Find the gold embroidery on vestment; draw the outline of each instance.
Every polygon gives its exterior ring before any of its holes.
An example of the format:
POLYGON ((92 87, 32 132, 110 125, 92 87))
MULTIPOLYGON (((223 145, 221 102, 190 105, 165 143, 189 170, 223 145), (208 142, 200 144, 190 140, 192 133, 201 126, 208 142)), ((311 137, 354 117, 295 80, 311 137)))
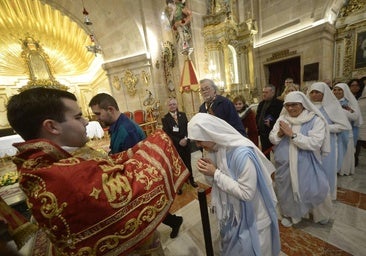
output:
POLYGON ((103 173, 102 176, 102 184, 104 192, 112 208, 119 208, 129 203, 132 197, 132 190, 130 184, 128 180, 125 176, 120 173, 114 173, 110 175, 103 173))
POLYGON ((96 199, 100 198, 99 197, 99 193, 100 195, 101 190, 94 187, 93 186, 93 191, 89 194, 90 196, 95 198, 96 199))

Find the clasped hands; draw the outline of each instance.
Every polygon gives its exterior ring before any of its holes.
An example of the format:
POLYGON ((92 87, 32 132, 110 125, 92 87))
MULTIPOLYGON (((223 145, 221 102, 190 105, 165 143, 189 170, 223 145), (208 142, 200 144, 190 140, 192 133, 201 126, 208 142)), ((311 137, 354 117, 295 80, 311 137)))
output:
POLYGON ((197 162, 197 167, 200 172, 205 175, 210 176, 214 176, 215 172, 217 168, 213 163, 211 159, 207 158, 200 158, 197 162))
POLYGON ((285 135, 291 137, 292 137, 294 133, 291 128, 291 127, 287 122, 280 120, 279 123, 279 128, 280 128, 277 134, 278 137, 283 137, 285 135))
POLYGON ((344 107, 342 108, 352 113, 354 113, 354 110, 347 105, 341 107, 344 107))

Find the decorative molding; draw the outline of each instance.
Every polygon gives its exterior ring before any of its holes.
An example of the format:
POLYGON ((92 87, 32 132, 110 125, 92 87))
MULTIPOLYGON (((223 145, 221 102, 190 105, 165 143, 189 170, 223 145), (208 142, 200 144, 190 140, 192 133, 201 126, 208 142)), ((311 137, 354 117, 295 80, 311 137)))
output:
POLYGON ((291 56, 293 56, 297 54, 297 51, 295 50, 291 51, 288 49, 284 49, 286 50, 279 51, 274 53, 273 52, 271 57, 266 59, 267 63, 268 62, 281 59, 291 56))
POLYGON ((262 33, 261 36, 261 37, 265 37, 280 31, 283 31, 300 23, 302 21, 299 19, 295 19, 297 20, 294 20, 282 25, 275 28, 262 33))
POLYGON ((115 72, 127 67, 131 70, 133 69, 140 68, 143 66, 149 66, 151 65, 150 60, 147 56, 146 53, 142 53, 144 54, 141 54, 129 57, 111 61, 110 62, 106 62, 102 64, 102 68, 108 73, 106 74, 114 74, 115 72))

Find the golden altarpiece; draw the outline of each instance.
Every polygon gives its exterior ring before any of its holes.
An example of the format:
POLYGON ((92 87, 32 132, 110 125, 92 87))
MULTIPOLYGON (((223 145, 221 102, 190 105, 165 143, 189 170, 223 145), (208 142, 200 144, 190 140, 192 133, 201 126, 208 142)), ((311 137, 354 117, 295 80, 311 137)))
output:
POLYGON ((28 35, 25 39, 21 40, 22 50, 21 56, 25 63, 29 74, 29 80, 26 86, 23 87, 19 90, 22 91, 34 87, 45 87, 66 90, 69 88, 61 84, 54 78, 48 56, 44 51, 39 42, 32 37, 28 35))
POLYGON ((335 48, 334 75, 334 82, 341 82, 348 81, 353 78, 360 78, 366 76, 366 21, 365 17, 366 7, 366 1, 362 0, 350 0, 347 5, 344 6, 339 13, 336 25, 335 48))
POLYGON ((253 54, 253 36, 257 31, 255 27, 255 21, 249 18, 244 22, 239 22, 239 10, 238 1, 231 0, 229 1, 210 1, 210 5, 208 10, 209 14, 203 17, 203 32, 205 52, 205 57, 207 65, 206 69, 206 73, 214 80, 222 94, 230 98, 240 94, 244 95, 248 102, 252 101, 253 93, 256 94, 256 90, 254 85, 253 54))

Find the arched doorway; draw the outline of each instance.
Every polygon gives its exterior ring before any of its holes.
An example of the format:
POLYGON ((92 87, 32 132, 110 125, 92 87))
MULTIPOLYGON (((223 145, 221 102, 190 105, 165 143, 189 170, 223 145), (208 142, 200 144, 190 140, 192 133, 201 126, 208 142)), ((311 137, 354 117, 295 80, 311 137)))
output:
POLYGON ((276 94, 279 95, 281 94, 284 88, 284 83, 285 79, 290 77, 293 78, 295 84, 300 84, 301 75, 300 56, 299 56, 292 58, 273 63, 265 65, 268 67, 269 75, 268 82, 276 87, 276 94))

